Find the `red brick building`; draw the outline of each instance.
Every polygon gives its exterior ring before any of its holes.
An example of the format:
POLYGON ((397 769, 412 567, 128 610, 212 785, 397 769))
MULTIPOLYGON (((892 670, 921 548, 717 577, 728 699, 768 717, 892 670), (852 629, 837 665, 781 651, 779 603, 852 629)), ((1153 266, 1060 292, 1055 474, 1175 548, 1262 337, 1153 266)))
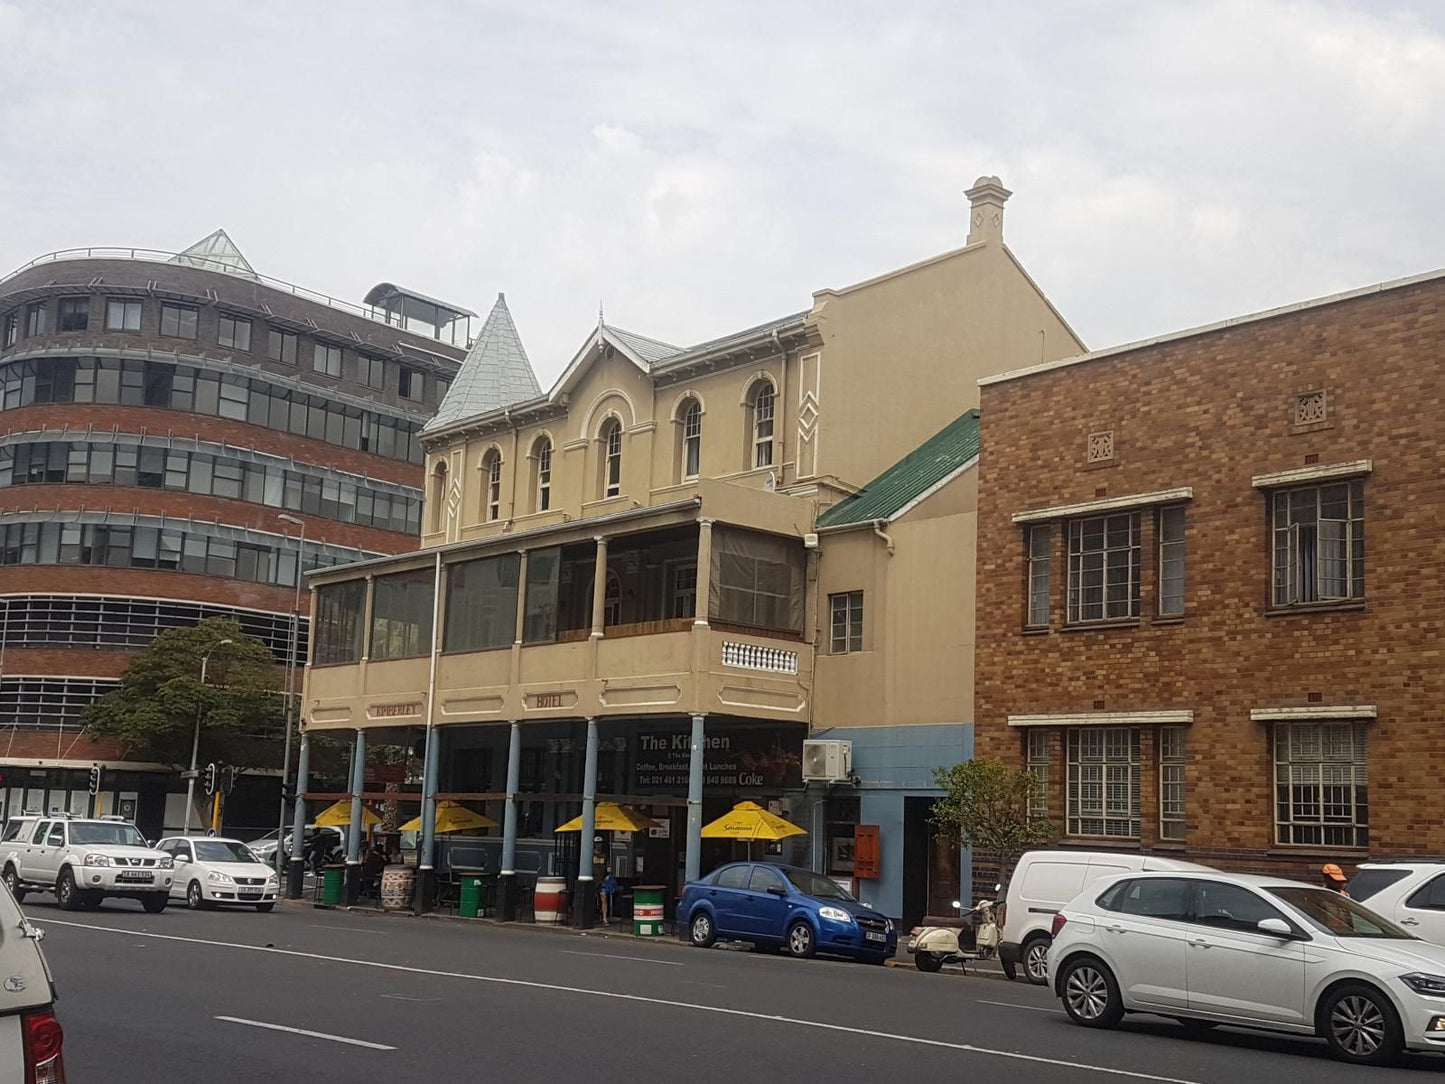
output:
POLYGON ((1445 274, 1438 273, 1338 295, 982 380, 978 558, 976 745, 979 754, 1029 764, 1047 780, 1049 812, 1067 844, 1171 851, 1224 867, 1305 871, 1331 860, 1353 865, 1367 856, 1445 853, 1445 642, 1445 450, 1438 436, 1445 385, 1445 274))
MULTIPOLYGON (((103 764, 101 808, 130 815, 153 837, 182 823, 184 796, 171 771, 83 737, 78 725, 83 708, 113 686, 132 655, 166 629, 226 615, 269 645, 281 666, 290 661, 298 559, 305 569, 414 548, 420 526, 422 454, 415 435, 435 411, 468 346, 471 313, 383 283, 361 305, 343 302, 257 274, 222 231, 179 254, 129 249, 85 249, 49 254, 0 279, 0 814, 31 808, 89 811, 89 766, 103 764)), ((228 829, 275 827, 277 781, 245 777, 228 810, 228 829)), ((307 623, 298 621, 296 658, 305 662, 307 623)))

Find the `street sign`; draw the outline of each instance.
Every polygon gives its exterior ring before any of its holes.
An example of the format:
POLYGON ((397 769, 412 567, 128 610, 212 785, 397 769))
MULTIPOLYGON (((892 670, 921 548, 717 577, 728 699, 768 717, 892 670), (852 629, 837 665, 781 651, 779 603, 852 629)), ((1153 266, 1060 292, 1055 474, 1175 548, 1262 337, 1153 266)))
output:
POLYGON ((199 779, 201 775, 200 770, 184 770, 179 773, 179 778, 183 780, 199 779))

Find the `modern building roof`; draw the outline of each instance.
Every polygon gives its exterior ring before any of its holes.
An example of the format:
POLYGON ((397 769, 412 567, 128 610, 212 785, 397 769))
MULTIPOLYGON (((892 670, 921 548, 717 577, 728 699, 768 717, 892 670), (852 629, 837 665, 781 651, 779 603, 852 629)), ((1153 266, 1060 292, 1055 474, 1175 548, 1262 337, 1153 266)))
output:
POLYGON ((372 287, 363 298, 365 304, 385 307, 387 303, 399 298, 416 300, 453 315, 465 317, 476 317, 478 314, 461 306, 434 298, 420 292, 389 282, 381 282, 372 287))
POLYGON ((252 278, 257 278, 256 272, 224 230, 219 229, 173 257, 169 262, 180 264, 252 278))
POLYGON ((540 388, 505 301, 501 293, 461 366, 436 414, 423 429, 423 433, 432 432, 454 423, 540 396, 540 388))
POLYGON ((819 529, 834 528, 889 519, 915 503, 976 459, 979 453, 979 413, 975 408, 960 416, 898 462, 888 468, 857 492, 825 511, 818 519, 816 525, 819 529))

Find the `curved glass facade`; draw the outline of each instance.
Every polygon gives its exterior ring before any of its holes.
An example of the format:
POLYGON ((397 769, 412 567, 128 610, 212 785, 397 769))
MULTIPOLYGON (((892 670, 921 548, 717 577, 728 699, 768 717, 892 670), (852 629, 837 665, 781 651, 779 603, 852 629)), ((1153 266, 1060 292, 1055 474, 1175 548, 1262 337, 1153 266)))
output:
POLYGON ((77 440, 73 441, 29 441, 0 446, 0 487, 33 484, 78 484, 135 486, 230 498, 413 535, 419 534, 421 501, 373 483, 349 482, 244 458, 148 444, 77 440))
POLYGON ((7 676, 0 679, 0 727, 52 728, 79 729, 83 710, 101 696, 119 687, 119 679, 78 677, 7 676))
POLYGON ((381 456, 416 463, 423 463, 424 455, 416 435, 422 423, 339 403, 319 393, 313 394, 255 377, 219 372, 171 361, 105 358, 83 356, 12 361, 0 366, 3 377, 3 398, 0 409, 8 410, 35 404, 60 403, 86 403, 157 407, 227 418, 381 456))

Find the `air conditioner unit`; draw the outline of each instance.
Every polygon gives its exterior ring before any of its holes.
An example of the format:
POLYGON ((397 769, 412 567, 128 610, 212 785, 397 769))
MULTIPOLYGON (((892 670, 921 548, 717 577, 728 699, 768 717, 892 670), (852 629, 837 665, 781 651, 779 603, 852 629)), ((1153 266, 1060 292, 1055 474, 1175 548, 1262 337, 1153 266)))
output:
POLYGON ((852 769, 851 758, 852 742, 843 740, 812 740, 803 742, 802 775, 803 781, 830 782, 841 782, 850 778, 852 769))

